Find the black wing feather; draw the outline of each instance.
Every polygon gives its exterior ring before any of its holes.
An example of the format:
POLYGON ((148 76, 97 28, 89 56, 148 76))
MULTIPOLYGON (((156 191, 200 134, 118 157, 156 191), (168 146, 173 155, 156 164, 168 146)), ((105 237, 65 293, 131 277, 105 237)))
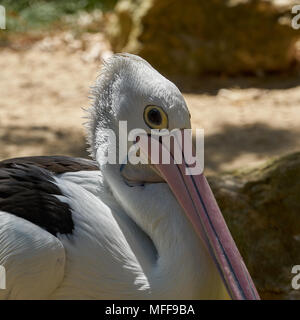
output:
POLYGON ((37 225, 46 230, 55 236, 59 233, 64 234, 71 234, 74 228, 71 210, 67 204, 60 201, 54 195, 62 195, 61 191, 54 181, 54 175, 69 172, 74 172, 82 170, 99 170, 95 161, 85 159, 57 156, 49 157, 32 157, 9 159, 0 162, 0 210, 1 210, 25 219, 37 225))

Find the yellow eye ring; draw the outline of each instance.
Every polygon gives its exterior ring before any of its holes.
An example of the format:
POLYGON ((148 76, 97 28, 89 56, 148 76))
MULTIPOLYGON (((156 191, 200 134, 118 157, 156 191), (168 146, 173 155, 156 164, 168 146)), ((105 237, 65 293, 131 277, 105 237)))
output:
POLYGON ((166 129, 168 126, 168 119, 167 115, 161 107, 152 105, 149 105, 145 107, 144 112, 144 120, 147 125, 148 126, 152 129, 166 129))

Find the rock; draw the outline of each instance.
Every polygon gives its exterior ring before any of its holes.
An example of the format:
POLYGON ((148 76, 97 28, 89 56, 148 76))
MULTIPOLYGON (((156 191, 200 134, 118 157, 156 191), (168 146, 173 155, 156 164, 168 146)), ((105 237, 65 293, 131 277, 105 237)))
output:
POLYGON ((294 1, 238 0, 215 0, 211 1, 203 0, 121 0, 117 5, 115 11, 110 18, 107 28, 108 37, 115 52, 125 51, 140 55, 150 62, 156 68, 170 77, 179 75, 196 76, 205 73, 234 75, 242 73, 262 75, 266 72, 282 71, 292 68, 299 57, 299 46, 295 42, 300 38, 298 32, 291 27, 291 7, 294 1), (282 3, 286 5, 278 5, 282 3))
POLYGON ((225 219, 257 287, 262 299, 300 299, 300 290, 294 290, 291 285, 291 279, 296 275, 291 273, 292 267, 300 264, 300 152, 268 162, 261 167, 247 171, 240 171, 225 175, 208 177, 209 182, 215 195, 225 219))

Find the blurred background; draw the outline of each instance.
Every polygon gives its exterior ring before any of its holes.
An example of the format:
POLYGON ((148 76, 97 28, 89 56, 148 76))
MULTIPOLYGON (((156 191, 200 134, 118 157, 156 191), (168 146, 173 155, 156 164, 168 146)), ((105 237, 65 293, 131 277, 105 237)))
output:
POLYGON ((299 133, 300 129, 300 32, 291 27, 291 8, 295 1, 213 0, 209 1, 191 0, 182 1, 170 0, 88 0, 70 1, 7 0, 0 2, 6 9, 6 30, 0 30, 0 159, 17 156, 47 154, 64 154, 78 156, 87 156, 82 121, 83 112, 81 108, 89 106, 88 92, 99 71, 101 60, 116 52, 132 52, 145 58, 167 77, 174 81, 183 92, 192 115, 193 127, 205 128, 206 170, 211 173, 257 164, 269 158, 300 149, 299 133))
POLYGON ((6 9, 6 29, 0 32, 0 159, 32 155, 51 155, 58 154, 87 157, 84 129, 82 125, 84 113, 81 107, 89 107, 89 89, 98 74, 102 59, 109 57, 114 52, 131 52, 142 56, 164 75, 173 81, 183 93, 191 112, 193 127, 205 129, 205 167, 225 216, 228 220, 233 212, 238 212, 230 226, 233 231, 238 228, 237 237, 244 233, 239 245, 261 294, 265 297, 289 298, 298 297, 290 286, 292 264, 300 263, 300 203, 299 199, 300 191, 300 138, 300 30, 292 29, 291 20, 295 15, 291 13, 291 7, 300 1, 280 0, 83 0, 76 1, 31 0, 5 0, 0 2, 6 9), (241 232, 240 211, 248 217, 241 232), (256 244, 256 250, 249 247, 249 236, 256 244), (258 226, 248 229, 249 224, 253 225, 259 220, 258 226), (264 234, 268 227, 271 233, 264 234), (286 193, 281 191, 284 184, 286 193))

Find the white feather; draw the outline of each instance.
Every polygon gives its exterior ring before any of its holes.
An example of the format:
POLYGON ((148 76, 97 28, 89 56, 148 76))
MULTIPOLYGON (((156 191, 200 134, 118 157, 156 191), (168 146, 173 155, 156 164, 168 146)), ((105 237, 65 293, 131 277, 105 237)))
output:
POLYGON ((0 299, 45 299, 54 291, 55 291, 62 282, 64 274, 65 258, 65 251, 61 242, 54 236, 28 221, 5 212, 0 211, 0 264, 6 269, 6 290, 0 290, 0 299))

